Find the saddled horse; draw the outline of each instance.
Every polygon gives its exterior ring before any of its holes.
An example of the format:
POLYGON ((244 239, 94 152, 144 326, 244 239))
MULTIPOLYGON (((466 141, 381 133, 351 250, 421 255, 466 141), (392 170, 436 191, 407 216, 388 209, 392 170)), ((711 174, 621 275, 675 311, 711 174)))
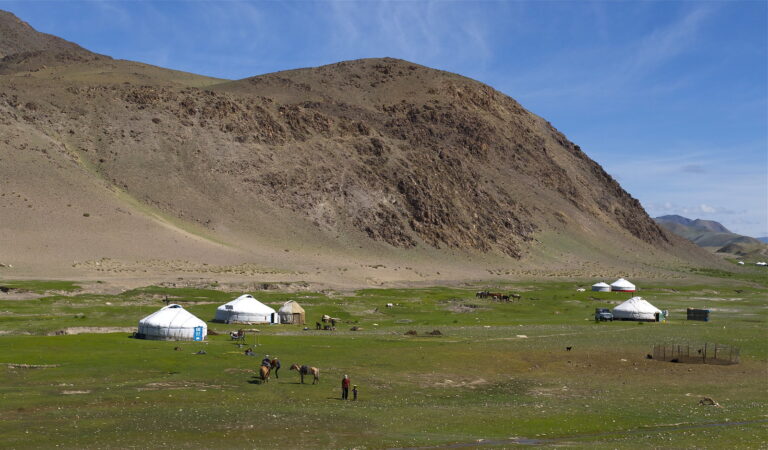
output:
POLYGON ((311 367, 304 365, 300 366, 297 364, 293 364, 289 370, 296 370, 300 375, 302 385, 304 382, 304 375, 311 375, 314 377, 312 385, 313 384, 319 383, 319 369, 315 367, 311 367))
POLYGON ((260 377, 263 383, 264 382, 268 382, 270 377, 271 371, 269 367, 261 365, 259 370, 260 372, 260 377))

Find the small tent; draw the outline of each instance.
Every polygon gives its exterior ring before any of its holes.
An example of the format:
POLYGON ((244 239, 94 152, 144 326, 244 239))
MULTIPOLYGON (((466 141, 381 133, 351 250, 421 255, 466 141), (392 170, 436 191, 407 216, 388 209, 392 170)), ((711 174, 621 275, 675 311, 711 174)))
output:
POLYGON ((599 282, 597 283, 592 285, 591 289, 592 291, 601 292, 610 292, 612 287, 608 284, 604 282, 599 282))
POLYGON ((155 340, 203 340, 207 334, 207 327, 206 323, 187 311, 181 306, 177 304, 170 304, 144 318, 139 321, 137 337, 155 340))
POLYGON ((246 294, 218 307, 216 313, 214 321, 218 322, 231 323, 258 324, 256 323, 278 323, 278 319, 276 311, 272 308, 256 300, 252 295, 246 294))
POLYGON ((294 324, 303 325, 305 322, 305 312, 303 308, 295 301, 292 300, 285 303, 278 311, 280 318, 280 322, 284 324, 294 324))
POLYGON ((636 286, 623 278, 620 278, 614 282, 610 286, 612 291, 623 292, 636 292, 636 286))
POLYGON ((615 320, 655 321, 660 321, 663 315, 662 311, 657 308, 645 300, 641 297, 632 297, 632 298, 615 307, 612 312, 615 320))

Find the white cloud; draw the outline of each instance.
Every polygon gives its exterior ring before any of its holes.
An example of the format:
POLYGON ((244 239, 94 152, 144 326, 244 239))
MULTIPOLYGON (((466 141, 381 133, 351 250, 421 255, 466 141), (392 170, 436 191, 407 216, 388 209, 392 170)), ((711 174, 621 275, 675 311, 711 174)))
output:
MULTIPOLYGON (((701 29, 716 10, 713 3, 695 7, 678 20, 659 27, 636 40, 620 43, 612 42, 594 42, 589 47, 577 48, 568 47, 559 54, 552 54, 547 63, 533 69, 525 68, 518 77, 507 77, 500 88, 524 102, 551 100, 549 101, 580 100, 586 98, 593 104, 597 99, 606 98, 615 103, 617 97, 659 95, 680 89, 688 85, 690 75, 681 75, 661 83, 643 83, 644 79, 653 74, 666 64, 695 46, 701 29)), ((593 9, 596 28, 603 26, 600 9, 593 9)))

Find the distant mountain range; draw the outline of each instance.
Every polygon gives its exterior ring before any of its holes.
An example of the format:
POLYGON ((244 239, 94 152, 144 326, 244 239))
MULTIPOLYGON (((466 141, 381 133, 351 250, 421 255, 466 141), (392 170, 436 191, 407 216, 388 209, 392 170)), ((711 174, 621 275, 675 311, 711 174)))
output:
POLYGON ((697 219, 693 220, 677 215, 666 215, 653 219, 660 225, 666 229, 699 245, 717 253, 724 253, 742 257, 762 257, 768 255, 768 238, 754 238, 733 233, 717 221, 697 219))

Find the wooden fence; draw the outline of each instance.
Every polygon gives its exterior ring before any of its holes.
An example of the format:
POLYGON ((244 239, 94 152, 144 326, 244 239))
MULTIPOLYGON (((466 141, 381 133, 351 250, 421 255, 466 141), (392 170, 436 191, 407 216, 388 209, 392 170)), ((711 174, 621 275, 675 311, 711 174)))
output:
POLYGON ((739 363, 740 348, 721 344, 713 343, 695 344, 683 343, 681 344, 658 344, 653 346, 653 359, 672 362, 695 364, 717 364, 726 365, 739 363))

